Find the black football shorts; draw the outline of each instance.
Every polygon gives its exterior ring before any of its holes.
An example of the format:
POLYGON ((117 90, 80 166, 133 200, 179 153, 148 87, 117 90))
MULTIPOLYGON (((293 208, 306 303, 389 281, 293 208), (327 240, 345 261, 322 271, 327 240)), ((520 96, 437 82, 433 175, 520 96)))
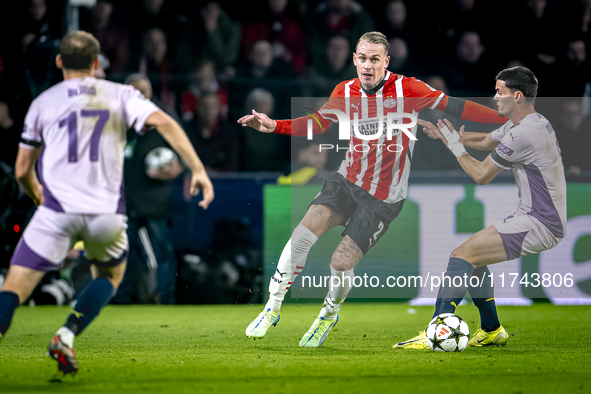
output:
POLYGON ((360 187, 346 180, 341 174, 335 172, 325 180, 322 189, 309 205, 323 204, 331 207, 344 217, 341 225, 345 226, 342 236, 348 235, 357 245, 365 255, 378 241, 386 232, 390 224, 400 214, 405 200, 394 203, 385 203, 379 200, 360 187))

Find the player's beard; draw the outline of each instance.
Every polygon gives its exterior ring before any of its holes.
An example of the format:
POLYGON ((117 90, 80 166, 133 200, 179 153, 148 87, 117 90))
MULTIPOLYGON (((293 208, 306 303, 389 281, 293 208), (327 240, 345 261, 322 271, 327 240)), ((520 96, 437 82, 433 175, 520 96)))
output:
POLYGON ((370 86, 369 86, 362 84, 361 85, 364 90, 370 91, 374 89, 374 88, 380 84, 385 77, 385 73, 384 76, 377 81, 374 85, 370 86))

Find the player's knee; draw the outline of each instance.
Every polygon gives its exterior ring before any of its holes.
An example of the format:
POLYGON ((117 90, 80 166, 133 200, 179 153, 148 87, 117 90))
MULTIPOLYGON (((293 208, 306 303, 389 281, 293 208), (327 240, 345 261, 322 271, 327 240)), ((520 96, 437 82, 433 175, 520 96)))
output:
POLYGON ((461 245, 461 246, 453 250, 450 256, 450 258, 456 258, 461 259, 467 262, 472 265, 475 269, 480 267, 483 265, 479 265, 474 259, 470 252, 469 248, 468 248, 463 245, 461 245))
POLYGON ((332 255, 331 262, 331 267, 337 271, 345 271, 349 270, 348 267, 351 264, 347 264, 347 262, 343 261, 335 256, 336 252, 332 255))
POLYGON ((319 237, 332 228, 339 224, 342 220, 342 216, 328 206, 320 204, 311 205, 300 223, 312 232, 318 237, 319 237))
POLYGON ((464 244, 454 249, 450 255, 450 258, 457 258, 462 259, 467 261, 471 260, 469 259, 470 255, 469 250, 464 244))
POLYGON ((122 281, 124 276, 125 270, 126 262, 125 262, 113 267, 102 267, 96 266, 96 278, 107 278, 111 283, 116 290, 122 281))
POLYGON ((17 295, 19 299, 19 304, 22 304, 29 297, 32 292, 32 289, 26 289, 22 286, 20 286, 5 282, 0 291, 1 292, 9 292, 13 293, 17 295))
POLYGON ((359 248, 352 239, 346 236, 336 249, 331 258, 331 265, 335 270, 340 271, 347 271, 353 269, 358 263, 363 255, 363 254, 359 248))
POLYGON ((352 269, 356 266, 359 261, 359 259, 353 257, 345 259, 339 258, 335 258, 333 254, 333 258, 331 260, 331 266, 337 271, 348 271, 352 269))
POLYGON ((109 279, 116 290, 118 288, 122 281, 124 277, 125 269, 125 263, 122 263, 122 264, 114 268, 110 278, 109 279))
POLYGON ((33 291, 35 286, 28 286, 11 279, 9 275, 0 290, 2 292, 11 292, 15 294, 19 297, 19 305, 26 301, 33 291))
POLYGON ((462 252, 461 247, 462 249, 461 245, 460 247, 454 249, 450 255, 450 258, 462 258, 462 252))

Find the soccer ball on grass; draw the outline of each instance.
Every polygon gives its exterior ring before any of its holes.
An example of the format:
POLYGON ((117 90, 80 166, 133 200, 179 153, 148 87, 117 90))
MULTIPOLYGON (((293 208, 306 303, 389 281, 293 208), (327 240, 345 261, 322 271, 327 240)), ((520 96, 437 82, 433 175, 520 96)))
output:
POLYGON ((456 352, 463 351, 467 346, 469 339, 469 328, 467 323, 460 317, 452 313, 444 313, 433 318, 426 329, 426 334, 429 346, 433 351, 456 352))

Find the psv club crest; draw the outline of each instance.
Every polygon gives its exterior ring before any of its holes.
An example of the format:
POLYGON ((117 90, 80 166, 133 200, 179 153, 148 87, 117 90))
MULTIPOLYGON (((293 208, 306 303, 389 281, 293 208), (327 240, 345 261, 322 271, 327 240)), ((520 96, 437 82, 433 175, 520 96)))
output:
POLYGON ((396 99, 392 98, 388 98, 383 102, 383 106, 386 108, 394 108, 397 104, 396 99))

